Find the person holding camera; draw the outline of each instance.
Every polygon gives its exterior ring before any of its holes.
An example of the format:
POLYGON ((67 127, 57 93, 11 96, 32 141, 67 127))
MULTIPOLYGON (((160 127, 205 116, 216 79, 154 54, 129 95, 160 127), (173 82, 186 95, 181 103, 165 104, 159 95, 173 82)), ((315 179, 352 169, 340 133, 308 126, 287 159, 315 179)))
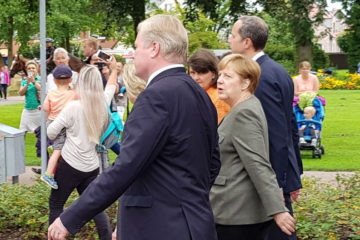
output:
POLYGON ((27 76, 22 80, 21 85, 19 92, 20 97, 25 95, 25 103, 23 111, 21 116, 21 120, 19 129, 28 132, 34 133, 35 129, 41 125, 40 108, 40 100, 38 95, 41 89, 41 82, 40 77, 38 74, 38 64, 34 61, 28 61, 26 64, 26 68, 27 76))

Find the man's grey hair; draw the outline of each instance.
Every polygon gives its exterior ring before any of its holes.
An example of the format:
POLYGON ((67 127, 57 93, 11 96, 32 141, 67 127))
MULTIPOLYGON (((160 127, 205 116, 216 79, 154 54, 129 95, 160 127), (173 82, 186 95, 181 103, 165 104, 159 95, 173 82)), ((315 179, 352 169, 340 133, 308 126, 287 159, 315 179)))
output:
POLYGON ((240 35, 243 39, 247 38, 251 38, 255 50, 260 50, 264 49, 268 38, 269 29, 268 26, 262 18, 255 16, 243 16, 238 19, 239 20, 240 20, 242 24, 240 28, 238 31, 240 35))
POLYGON ((145 20, 138 25, 138 33, 141 34, 141 38, 145 46, 149 46, 153 42, 159 43, 160 47, 160 54, 168 61, 174 63, 185 63, 187 58, 188 41, 188 37, 187 32, 180 20, 173 16, 169 15, 164 15, 160 14, 151 17, 145 20))
POLYGON ((56 48, 54 52, 53 58, 55 61, 55 58, 56 54, 60 53, 64 53, 66 57, 66 59, 69 59, 69 56, 67 50, 63 48, 59 47, 60 48, 56 48))

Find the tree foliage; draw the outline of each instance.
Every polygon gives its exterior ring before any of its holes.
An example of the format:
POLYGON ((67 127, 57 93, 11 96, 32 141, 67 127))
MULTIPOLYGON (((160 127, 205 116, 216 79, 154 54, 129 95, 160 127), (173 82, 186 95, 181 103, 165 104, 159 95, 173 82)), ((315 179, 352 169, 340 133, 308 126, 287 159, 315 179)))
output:
POLYGON ((186 21, 183 23, 187 26, 187 22, 195 21, 199 19, 199 9, 207 17, 214 21, 215 23, 212 29, 214 32, 218 33, 225 30, 234 23, 239 16, 249 13, 252 5, 249 1, 243 0, 185 0, 186 21))
POLYGON ((92 3, 88 0, 47 0, 47 36, 54 38, 58 45, 63 47, 70 51, 70 40, 82 30, 89 30, 96 20, 93 16, 88 10, 92 3))
POLYGON ((104 27, 101 32, 105 33, 108 37, 110 35, 115 36, 128 45, 133 45, 136 35, 136 30, 139 23, 145 19, 145 6, 149 4, 149 0, 93 0, 97 13, 103 17, 103 21, 104 27))
POLYGON ((38 15, 39 8, 38 1, 28 0, 13 0, 9 1, 5 0, 0 0, 0 42, 5 43, 8 49, 8 60, 10 64, 12 60, 12 43, 14 39, 21 44, 20 50, 26 48, 31 35, 32 36, 39 32, 39 13, 38 15))
POLYGON ((257 0, 257 3, 261 5, 264 9, 264 11, 268 13, 273 17, 280 21, 289 22, 295 41, 296 50, 297 56, 297 60, 300 61, 305 60, 312 61, 312 54, 314 34, 314 27, 318 24, 322 22, 325 9, 326 5, 326 0, 304 0, 300 1, 296 0, 257 0))
POLYGON ((360 16, 360 0, 341 0, 342 3, 346 12, 346 18, 345 22, 349 27, 342 36, 338 38, 338 43, 341 49, 347 54, 349 69, 350 72, 356 72, 357 69, 357 65, 360 61, 360 20, 359 22, 360 16))

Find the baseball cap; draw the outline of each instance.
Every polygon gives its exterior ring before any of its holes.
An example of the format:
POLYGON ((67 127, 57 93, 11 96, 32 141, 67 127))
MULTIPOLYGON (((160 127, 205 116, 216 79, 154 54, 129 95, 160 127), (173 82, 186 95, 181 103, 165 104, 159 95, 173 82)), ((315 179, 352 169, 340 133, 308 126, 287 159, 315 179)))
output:
POLYGON ((68 65, 58 65, 53 71, 53 75, 55 79, 68 79, 72 77, 72 71, 68 65))
POLYGON ((53 42, 55 41, 51 38, 46 38, 46 42, 53 42))

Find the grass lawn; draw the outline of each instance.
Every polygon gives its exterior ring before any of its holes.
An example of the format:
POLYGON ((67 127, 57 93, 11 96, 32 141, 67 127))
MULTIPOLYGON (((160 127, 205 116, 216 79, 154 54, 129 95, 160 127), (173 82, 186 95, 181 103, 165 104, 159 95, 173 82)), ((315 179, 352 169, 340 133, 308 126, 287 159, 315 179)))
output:
MULTIPOLYGON (((325 119, 323 124, 322 137, 322 143, 325 148, 325 155, 320 159, 312 159, 312 151, 302 151, 303 162, 305 170, 347 171, 354 170, 360 170, 360 157, 359 153, 360 145, 360 126, 359 122, 360 116, 360 90, 322 90, 319 94, 326 98, 327 104, 325 108, 325 119)), ((0 123, 2 123, 18 128, 20 120, 23 104, 10 105, 0 106, 0 123)), ((33 134, 27 134, 25 147, 26 165, 40 165, 40 158, 36 158, 36 152, 35 145, 36 139, 33 134)), ((110 150, 110 159, 115 159, 115 155, 110 150)))
MULTIPOLYGON (((20 124, 21 115, 23 108, 23 104, 15 104, 13 105, 8 105, 0 106, 0 123, 8 125, 13 127, 18 128, 20 124)), ((25 142, 25 151, 26 165, 29 166, 40 166, 41 164, 41 159, 36 156, 36 149, 35 144, 37 140, 34 134, 27 133, 26 135, 25 142)), ((110 159, 112 160, 116 158, 116 155, 112 152, 110 150, 110 159)))
POLYGON ((302 151, 304 170, 325 170, 329 171, 350 170, 360 170, 360 157, 359 153, 360 145, 360 127, 359 123, 360 115, 360 91, 356 90, 321 90, 320 95, 326 98, 327 103, 325 107, 325 119, 323 123, 322 136, 322 144, 325 148, 325 155, 323 155, 321 159, 313 159, 310 151, 302 151))

